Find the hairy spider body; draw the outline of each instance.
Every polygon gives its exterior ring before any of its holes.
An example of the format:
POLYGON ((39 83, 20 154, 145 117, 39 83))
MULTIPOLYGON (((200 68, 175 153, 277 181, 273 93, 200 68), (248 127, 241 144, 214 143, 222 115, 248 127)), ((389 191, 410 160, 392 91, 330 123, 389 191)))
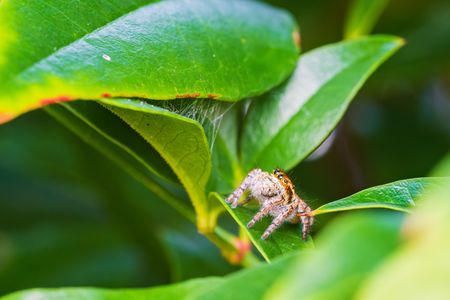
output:
POLYGON ((312 209, 296 194, 294 185, 285 172, 279 169, 275 169, 272 174, 259 169, 255 169, 250 171, 239 187, 226 199, 227 203, 231 203, 231 207, 235 208, 248 202, 252 199, 258 200, 260 204, 260 209, 253 218, 247 225, 248 229, 267 215, 271 215, 273 218, 272 224, 266 230, 260 238, 266 239, 271 233, 285 222, 297 223, 301 222, 303 226, 302 231, 302 239, 306 239, 314 220, 309 214, 312 209), (239 204, 239 200, 247 189, 250 192, 246 199, 239 204))

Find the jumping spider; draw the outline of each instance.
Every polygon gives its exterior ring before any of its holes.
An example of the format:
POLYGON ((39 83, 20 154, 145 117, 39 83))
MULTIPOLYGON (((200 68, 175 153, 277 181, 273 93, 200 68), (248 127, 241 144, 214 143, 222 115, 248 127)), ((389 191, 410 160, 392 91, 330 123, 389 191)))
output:
POLYGON ((239 187, 226 199, 226 203, 231 203, 231 207, 235 208, 239 205, 247 203, 252 199, 258 200, 260 204, 260 209, 253 218, 247 225, 248 229, 256 223, 269 214, 274 218, 270 226, 266 229, 261 238, 265 239, 276 229, 286 221, 293 223, 301 222, 303 224, 302 233, 302 239, 305 240, 312 226, 314 219, 310 214, 311 208, 296 194, 294 185, 285 172, 277 168, 271 174, 260 169, 255 169, 250 171, 239 187), (246 199, 240 203, 238 201, 247 189, 251 192, 246 199))

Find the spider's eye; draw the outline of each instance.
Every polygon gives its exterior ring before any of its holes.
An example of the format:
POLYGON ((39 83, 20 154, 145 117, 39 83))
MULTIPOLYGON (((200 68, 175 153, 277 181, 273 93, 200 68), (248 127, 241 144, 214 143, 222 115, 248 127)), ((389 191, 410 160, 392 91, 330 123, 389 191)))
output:
POLYGON ((284 179, 284 183, 287 183, 287 181, 288 180, 284 179))
POLYGON ((278 179, 282 179, 283 177, 283 175, 278 175, 278 179))

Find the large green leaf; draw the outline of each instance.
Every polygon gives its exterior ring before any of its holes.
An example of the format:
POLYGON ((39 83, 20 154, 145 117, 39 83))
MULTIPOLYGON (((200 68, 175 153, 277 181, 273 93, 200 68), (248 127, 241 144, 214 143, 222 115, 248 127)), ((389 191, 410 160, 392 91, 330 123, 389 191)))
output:
POLYGON ((312 152, 327 136, 341 118, 353 97, 371 73, 404 43, 401 39, 390 36, 373 36, 355 40, 343 42, 323 47, 306 54, 300 58, 295 72, 288 82, 252 103, 244 125, 244 131, 242 137, 242 160, 246 170, 257 167, 269 170, 278 167, 290 169, 312 152))
POLYGON ((305 242, 301 237, 301 227, 298 225, 286 224, 275 232, 266 240, 262 240, 261 237, 265 230, 270 225, 271 221, 269 217, 255 224, 252 228, 248 229, 246 225, 258 211, 258 207, 250 206, 240 207, 236 209, 232 209, 224 200, 221 196, 215 193, 212 193, 212 198, 222 203, 230 214, 244 231, 248 234, 252 242, 264 258, 268 262, 279 256, 292 252, 300 250, 311 249, 314 247, 311 239, 305 242))
POLYGON ((0 298, 4 300, 35 299, 60 299, 64 300, 75 299, 80 299, 93 300, 102 299, 106 300, 113 299, 189 299, 246 299, 250 300, 255 299, 260 299, 269 286, 278 278, 280 273, 289 265, 293 262, 295 256, 290 255, 282 258, 271 264, 262 264, 253 268, 244 270, 222 278, 210 277, 200 279, 190 280, 182 283, 159 287, 146 289, 108 290, 104 289, 86 288, 38 289, 19 292, 0 298))
MULTIPOLYGON (((360 289, 357 299, 421 299, 425 298, 436 299, 446 299, 450 294, 450 287, 448 283, 450 276, 450 263, 448 256, 450 249, 450 203, 449 199, 450 191, 450 184, 429 188, 421 201, 421 206, 408 219, 403 228, 404 245, 389 258, 371 277, 360 289)), ((450 174, 450 166, 443 161, 438 167, 443 173, 450 174)))
POLYGON ((190 197, 197 214, 198 228, 207 231, 213 227, 209 222, 208 217, 208 213, 210 210, 206 197, 206 187, 211 171, 211 157, 207 140, 203 128, 197 121, 178 115, 160 107, 154 106, 142 101, 127 99, 105 99, 100 102, 105 105, 114 113, 127 123, 145 139, 148 143, 152 145, 167 162, 179 178, 190 197))
POLYGON ((391 212, 375 213, 364 212, 345 216, 338 219, 330 224, 319 236, 316 240, 316 251, 306 254, 292 264, 291 268, 284 273, 268 292, 264 299, 268 300, 301 299, 351 299, 360 283, 369 276, 400 243, 400 231, 402 218, 400 214, 391 212))
POLYGON ((344 33, 345 38, 350 39, 355 38, 369 34, 375 25, 377 21, 387 4, 388 4, 389 0, 352 0, 346 21, 344 33))
POLYGON ((213 299, 218 300, 233 299, 260 300, 266 291, 279 277, 279 275, 285 271, 289 265, 291 265, 300 254, 296 253, 290 255, 286 255, 275 260, 270 264, 264 263, 252 268, 237 272, 225 277, 215 285, 199 294, 195 299, 202 299, 206 300, 213 299))
POLYGON ((359 209, 374 208, 384 208, 401 211, 409 211, 409 209, 415 206, 415 201, 421 198, 426 189, 435 186, 450 184, 450 178, 431 178, 422 178, 403 180, 398 181, 379 186, 369 188, 347 197, 326 204, 318 208, 312 212, 315 215, 334 212, 359 209))
POLYGON ((196 279, 177 284, 149 289, 110 290, 95 288, 77 288, 53 289, 38 289, 14 293, 1 298, 2 300, 37 299, 60 300, 76 300, 80 299, 87 300, 124 300, 131 299, 135 300, 146 299, 155 299, 168 300, 175 299, 179 300, 186 299, 195 299, 197 294, 201 294, 202 292, 211 288, 221 282, 221 279, 212 277, 207 279, 196 279))
POLYGON ((295 23, 288 13, 255 1, 221 0, 202 1, 190 0, 175 0, 141 6, 151 1, 141 1, 127 5, 119 1, 101 1, 97 4, 84 0, 75 4, 57 0, 42 2, 38 1, 12 0, 1 3, 0 9, 0 31, 3 37, 0 46, 0 122, 4 122, 26 111, 55 102, 79 99, 96 99, 113 96, 141 97, 155 99, 196 98, 210 98, 234 101, 269 90, 287 77, 294 68, 298 53, 298 33, 295 23))

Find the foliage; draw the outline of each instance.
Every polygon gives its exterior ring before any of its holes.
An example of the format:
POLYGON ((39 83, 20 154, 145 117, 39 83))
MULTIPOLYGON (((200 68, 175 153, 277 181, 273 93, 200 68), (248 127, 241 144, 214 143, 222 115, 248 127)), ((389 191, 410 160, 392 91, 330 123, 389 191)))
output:
MULTIPOLYGON (((286 224, 265 241, 259 238, 271 220, 264 220, 248 230, 245 225, 259 209, 254 204, 232 210, 223 199, 236 188, 249 170, 257 167, 268 171, 276 167, 292 170, 301 163, 327 139, 342 119, 354 97, 373 73, 404 44, 403 39, 389 35, 368 35, 388 2, 353 1, 345 29, 345 40, 316 48, 300 55, 300 34, 294 16, 285 10, 257 1, 210 1, 188 0, 154 1, 77 1, 76 5, 55 0, 47 1, 8 0, 0 3, 0 123, 5 123, 24 113, 41 107, 58 122, 96 150, 95 154, 63 135, 43 137, 44 148, 28 156, 30 169, 40 171, 23 179, 38 178, 48 189, 48 193, 57 193, 61 182, 45 178, 45 174, 62 174, 82 199, 80 211, 67 209, 64 204, 54 210, 66 224, 53 233, 42 220, 29 221, 40 225, 34 235, 24 237, 14 216, 8 224, 14 234, 0 238, 0 277, 11 284, 22 279, 27 287, 72 285, 71 281, 53 281, 55 277, 70 278, 80 261, 97 260, 75 248, 108 249, 111 253, 96 268, 93 278, 78 285, 101 286, 106 266, 118 274, 116 287, 126 283, 111 261, 116 260, 134 271, 141 262, 165 271, 144 276, 145 280, 132 285, 162 284, 172 280, 189 280, 164 286, 129 289, 83 288, 59 288, 19 291, 1 299, 43 298, 48 299, 292 299, 300 295, 306 299, 357 299, 404 298, 433 291, 439 296, 449 295, 444 282, 434 283, 434 275, 447 278, 450 266, 438 262, 445 261, 448 214, 449 159, 444 160, 429 177, 418 177, 366 188, 346 197, 320 205, 312 212, 319 224, 326 213, 376 208, 341 216, 318 228, 305 242, 300 238, 300 227, 286 224), (43 271, 42 283, 21 276, 24 266, 11 264, 10 249, 23 247, 20 241, 49 236, 58 244, 72 245, 62 233, 85 237, 75 245, 58 251, 68 251, 75 262, 56 270, 43 271), (62 154, 57 157, 59 167, 33 165, 33 157, 47 157, 49 144, 62 154), (155 201, 148 201, 135 194, 135 181, 141 183, 155 201), (112 233, 105 224, 104 211, 120 230, 121 234, 112 233), (223 276, 233 270, 230 264, 248 268, 223 276), (411 283, 424 282, 424 287, 404 288, 411 283), (83 213, 89 213, 89 226, 83 223, 83 213), (423 258, 432 254, 433 259, 427 267, 423 258), (171 210, 159 203, 165 202, 171 210)), ((23 261, 41 267, 39 257, 53 257, 45 250, 32 248, 29 253, 22 253, 23 261)), ((6 138, 0 148, 14 160, 15 152, 31 147, 26 145, 11 146, 6 138)), ((52 211, 54 203, 37 203, 35 210, 52 211)), ((20 159, 5 168, 20 170, 20 159)), ((15 190, 6 189, 5 196, 14 198, 15 190)), ((27 194, 23 198, 26 204, 33 195, 27 194)), ((22 288, 13 286, 7 292, 22 288)), ((11 206, 20 212, 24 208, 11 206)))

